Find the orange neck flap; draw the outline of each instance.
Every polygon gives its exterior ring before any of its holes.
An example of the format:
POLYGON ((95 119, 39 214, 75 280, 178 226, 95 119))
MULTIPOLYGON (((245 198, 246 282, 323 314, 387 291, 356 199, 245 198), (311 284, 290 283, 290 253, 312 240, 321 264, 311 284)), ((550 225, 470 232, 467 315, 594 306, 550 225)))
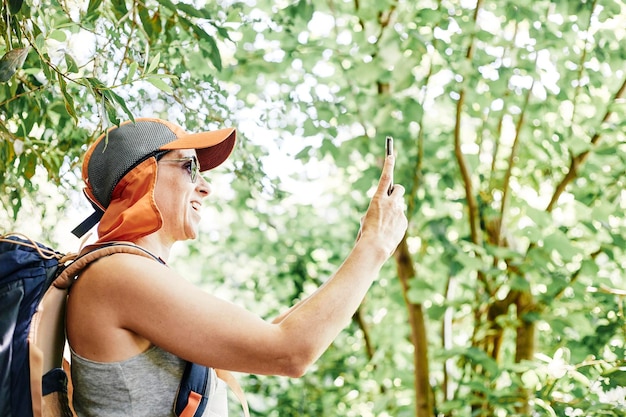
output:
POLYGON ((97 229, 99 238, 97 243, 113 241, 132 241, 157 231, 162 227, 163 220, 154 198, 154 191, 157 175, 157 161, 151 157, 141 163, 125 175, 119 182, 113 192, 110 204, 105 211, 97 229))

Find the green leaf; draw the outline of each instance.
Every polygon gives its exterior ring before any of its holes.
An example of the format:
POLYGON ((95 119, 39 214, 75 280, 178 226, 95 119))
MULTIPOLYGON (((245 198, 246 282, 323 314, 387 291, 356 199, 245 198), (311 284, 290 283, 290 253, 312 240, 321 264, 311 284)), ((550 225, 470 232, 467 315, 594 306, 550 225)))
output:
POLYGON ((102 3, 102 0, 90 0, 88 5, 87 12, 87 16, 91 16, 96 14, 98 11, 102 3))
POLYGON ((457 251, 454 256, 454 259, 464 266, 468 270, 481 270, 485 266, 483 260, 479 256, 475 255, 471 256, 471 255, 465 252, 461 251, 457 251))
POLYGON ((35 45, 37 50, 43 50, 45 46, 45 42, 46 40, 43 34, 41 33, 37 35, 35 39, 35 45))
POLYGON ((16 220, 19 212, 22 206, 22 196, 20 192, 16 189, 12 190, 11 189, 10 196, 12 204, 13 212, 13 213, 12 217, 14 221, 16 220))
POLYGON ((155 76, 150 76, 145 78, 145 80, 149 82, 154 86, 164 92, 168 94, 173 94, 173 90, 172 89, 161 77, 155 76))
POLYGON ((158 53, 151 59, 150 64, 146 72, 148 74, 155 72, 159 65, 160 61, 160 53, 158 53))
MULTIPOLYGON (((115 125, 119 125, 120 121, 118 117, 117 109, 110 100, 103 99, 102 104, 107 115, 108 120, 111 124, 115 125)), ((107 96, 103 95, 103 98, 107 96)))
POLYGON ((413 99, 407 99, 404 104, 403 109, 403 115, 405 120, 412 121, 419 121, 422 119, 424 111, 422 105, 417 101, 413 99))
POLYGON ((59 42, 65 42, 67 39, 67 35, 65 31, 61 30, 53 30, 48 34, 48 38, 51 39, 55 40, 59 42))
POLYGON ((542 239, 544 234, 544 230, 542 228, 534 226, 528 226, 523 228, 517 233, 529 239, 529 241, 534 243, 538 242, 542 239))
POLYGON ((71 116, 75 123, 78 123, 78 117, 76 111, 73 97, 71 93, 67 89, 67 84, 63 76, 59 73, 57 77, 65 105, 65 108, 68 114, 71 116))
POLYGON ((77 64, 72 56, 66 53, 65 56, 65 62, 67 66, 67 71, 70 73, 78 73, 79 69, 77 64))
POLYGON ((222 62, 221 55, 217 46, 217 44, 211 35, 208 34, 205 30, 189 21, 190 20, 181 17, 181 21, 186 23, 187 27, 190 28, 197 37, 199 42, 199 46, 208 53, 208 57, 211 62, 218 71, 222 71, 222 62))
POLYGON ((594 278, 597 276, 600 269, 599 268, 595 261, 590 259, 585 259, 582 263, 580 269, 580 275, 584 277, 589 277, 594 278))
POLYGON ((466 405, 464 400, 452 400, 450 401, 446 401, 438 405, 438 411, 442 413, 449 413, 453 412, 457 410, 463 409, 466 405))
POLYGON ((13 15, 17 14, 20 10, 22 6, 23 2, 23 0, 9 0, 9 10, 12 15, 13 15))
POLYGON ((295 159, 300 159, 304 161, 308 161, 310 159, 310 155, 312 150, 312 147, 310 146, 305 146, 302 150, 295 155, 295 159))
POLYGON ((577 254, 581 253, 580 249, 574 247, 571 242, 561 231, 555 231, 550 234, 544 238, 544 246, 546 250, 551 251, 555 251, 560 254, 563 259, 567 261, 571 260, 577 254))
POLYGON ((161 29, 160 16, 156 10, 151 17, 150 14, 149 9, 141 4, 138 5, 139 15, 144 30, 150 39, 157 36, 161 33, 161 29))
POLYGON ((494 359, 489 356, 482 350, 475 348, 471 347, 465 351, 465 356, 469 358, 474 364, 483 366, 493 377, 499 373, 499 368, 497 363, 494 359))
POLYGON ((589 151, 591 148, 591 144, 586 140, 585 140, 579 136, 575 135, 569 139, 568 144, 571 150, 572 154, 576 156, 589 151))
POLYGON ((133 114, 129 108, 128 109, 127 104, 125 100, 120 96, 111 90, 105 90, 104 93, 107 98, 112 102, 117 103, 128 117, 130 120, 134 120, 134 118, 133 114))
POLYGON ((106 87, 106 85, 98 79, 94 77, 86 77, 88 78, 84 78, 88 81, 89 85, 98 90, 107 88, 106 87))
POLYGON ((306 0, 299 0, 299 1, 290 5, 285 8, 285 12, 292 17, 298 17, 305 22, 307 22, 311 20, 314 10, 313 5, 310 1, 306 0))
POLYGON ((615 210, 615 205, 611 203, 607 202, 601 202, 593 207, 591 213, 591 218, 594 220, 605 223, 609 221, 609 217, 612 216, 615 210))
POLYGON ((112 8, 115 16, 118 21, 128 14, 128 11, 125 0, 111 0, 112 8))
POLYGON ((127 74, 125 78, 125 83, 130 83, 132 82, 138 68, 138 63, 134 60, 129 66, 127 74))
POLYGON ((557 415, 554 409, 550 403, 539 398, 535 398, 535 402, 540 408, 544 410, 545 413, 541 413, 544 415, 548 417, 557 417, 557 415))
POLYGON ((617 367, 610 369, 603 374, 604 377, 609 379, 609 387, 622 387, 626 386, 626 366, 620 366, 622 367, 617 367))
POLYGON ((532 219, 535 224, 540 228, 545 228, 552 224, 552 217, 550 213, 543 210, 539 210, 532 207, 526 207, 526 213, 530 219, 532 219))
POLYGON ((207 20, 212 18, 207 7, 196 7, 192 5, 181 2, 175 4, 169 0, 158 0, 158 2, 170 10, 177 14, 181 11, 187 15, 193 17, 207 20))
POLYGON ((30 180, 35 175, 37 164, 37 159, 36 155, 32 152, 24 152, 20 157, 20 164, 19 169, 26 179, 30 180))

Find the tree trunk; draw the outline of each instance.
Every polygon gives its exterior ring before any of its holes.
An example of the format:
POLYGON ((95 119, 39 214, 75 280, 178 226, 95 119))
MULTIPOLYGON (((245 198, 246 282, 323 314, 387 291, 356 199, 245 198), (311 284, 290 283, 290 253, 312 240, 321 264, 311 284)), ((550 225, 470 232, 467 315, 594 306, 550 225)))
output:
MULTIPOLYGON (((515 363, 518 363, 525 360, 533 360, 535 349, 535 323, 527 318, 526 314, 530 312, 534 309, 534 301, 532 295, 528 292, 522 292, 517 299, 517 314, 520 324, 517 330, 515 363)), ((527 389, 521 393, 523 400, 517 411, 522 415, 529 415, 531 410, 530 403, 530 394, 527 389)))
POLYGON ((415 368, 414 375, 416 417, 431 417, 434 415, 432 394, 429 382, 428 353, 428 347, 424 315, 422 305, 411 302, 408 297, 409 281, 415 278, 416 274, 408 248, 405 237, 396 250, 395 256, 397 263, 398 276, 402 285, 403 295, 409 314, 409 322, 411 330, 411 341, 414 346, 414 364, 415 368))

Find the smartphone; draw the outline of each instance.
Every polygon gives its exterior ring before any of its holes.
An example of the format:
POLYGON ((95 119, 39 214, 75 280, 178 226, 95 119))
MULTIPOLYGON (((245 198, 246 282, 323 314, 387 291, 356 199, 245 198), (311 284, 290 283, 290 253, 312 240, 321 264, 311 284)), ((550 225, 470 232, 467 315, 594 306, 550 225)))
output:
MULTIPOLYGON (((386 137, 385 150, 385 154, 386 156, 393 155, 393 137, 389 136, 386 137)), ((392 192, 394 187, 393 182, 393 173, 392 171, 392 176, 391 183, 388 190, 388 194, 389 196, 392 192)))

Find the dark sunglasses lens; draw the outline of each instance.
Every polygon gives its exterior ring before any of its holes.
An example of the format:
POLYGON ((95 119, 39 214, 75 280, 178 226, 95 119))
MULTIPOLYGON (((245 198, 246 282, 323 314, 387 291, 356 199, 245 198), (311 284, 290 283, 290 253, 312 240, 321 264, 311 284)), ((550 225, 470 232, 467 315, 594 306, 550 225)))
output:
POLYGON ((198 162, 196 158, 194 156, 191 161, 191 180, 194 184, 195 183, 198 175, 199 169, 198 162))

